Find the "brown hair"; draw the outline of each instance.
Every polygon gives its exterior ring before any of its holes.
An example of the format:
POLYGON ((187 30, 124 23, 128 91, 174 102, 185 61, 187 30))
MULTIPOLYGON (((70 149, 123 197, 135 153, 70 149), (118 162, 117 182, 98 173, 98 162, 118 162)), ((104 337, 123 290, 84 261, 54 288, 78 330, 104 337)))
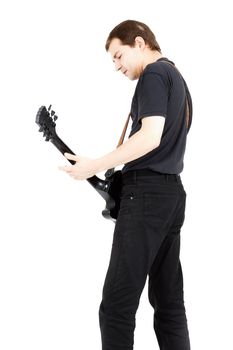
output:
POLYGON ((135 43, 135 38, 138 36, 142 37, 151 50, 156 50, 160 52, 161 54, 161 50, 159 45, 157 42, 154 34, 147 25, 141 22, 133 20, 126 20, 117 25, 110 33, 107 39, 105 46, 106 51, 108 51, 112 39, 116 38, 120 39, 123 45, 128 45, 132 47, 134 47, 135 43))

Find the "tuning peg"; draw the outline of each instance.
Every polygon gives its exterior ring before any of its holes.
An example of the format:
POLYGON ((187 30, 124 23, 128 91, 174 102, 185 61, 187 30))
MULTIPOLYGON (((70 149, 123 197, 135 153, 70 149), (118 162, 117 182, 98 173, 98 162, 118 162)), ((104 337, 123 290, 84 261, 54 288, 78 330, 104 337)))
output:
POLYGON ((45 137, 45 141, 49 141, 51 137, 49 130, 45 130, 43 136, 45 137))
POLYGON ((54 120, 55 122, 58 118, 58 116, 56 115, 54 115, 54 120))
POLYGON ((48 109, 49 112, 52 106, 51 104, 48 109))
POLYGON ((43 137, 45 137, 49 136, 49 131, 48 130, 44 130, 43 137))
POLYGON ((39 132, 42 132, 43 130, 43 126, 40 126, 39 132))
POLYGON ((51 116, 54 116, 55 115, 55 111, 52 110, 51 112, 51 116))

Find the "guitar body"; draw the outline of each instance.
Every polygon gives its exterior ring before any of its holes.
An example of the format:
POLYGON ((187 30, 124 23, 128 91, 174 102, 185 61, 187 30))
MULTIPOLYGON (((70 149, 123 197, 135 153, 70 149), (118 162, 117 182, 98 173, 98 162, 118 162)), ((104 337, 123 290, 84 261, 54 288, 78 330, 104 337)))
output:
MULTIPOLYGON (((109 175, 103 180, 95 176, 88 178, 87 180, 92 186, 102 197, 106 202, 105 208, 102 212, 102 214, 106 219, 110 219, 115 222, 117 218, 120 205, 120 198, 122 183, 122 175, 121 171, 111 171, 115 169, 108 169, 109 175)), ((54 111, 50 111, 51 105, 47 110, 45 106, 41 106, 37 113, 36 118, 36 122, 40 127, 39 131, 42 132, 43 130, 43 136, 45 137, 45 141, 51 141, 56 148, 64 155, 64 153, 69 153, 75 155, 75 154, 58 136, 55 129, 57 117, 54 111)), ((72 160, 68 161, 73 165, 76 163, 72 160)))
POLYGON ((120 206, 120 197, 122 185, 122 173, 119 169, 118 171, 116 171, 106 180, 104 181, 108 182, 108 197, 106 200, 106 206, 104 210, 102 211, 102 215, 107 219, 111 219, 115 221, 117 218, 120 206))

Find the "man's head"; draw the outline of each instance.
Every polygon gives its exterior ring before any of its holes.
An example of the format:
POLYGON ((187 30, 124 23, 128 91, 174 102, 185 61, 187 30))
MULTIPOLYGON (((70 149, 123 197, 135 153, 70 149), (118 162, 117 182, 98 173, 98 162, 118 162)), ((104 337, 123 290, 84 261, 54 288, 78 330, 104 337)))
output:
POLYGON ((161 50, 159 45, 156 40, 155 36, 148 26, 141 22, 131 20, 127 20, 117 25, 110 33, 105 44, 106 51, 110 52, 112 58, 117 70, 119 70, 131 80, 138 79, 146 65, 154 61, 161 56, 161 50))

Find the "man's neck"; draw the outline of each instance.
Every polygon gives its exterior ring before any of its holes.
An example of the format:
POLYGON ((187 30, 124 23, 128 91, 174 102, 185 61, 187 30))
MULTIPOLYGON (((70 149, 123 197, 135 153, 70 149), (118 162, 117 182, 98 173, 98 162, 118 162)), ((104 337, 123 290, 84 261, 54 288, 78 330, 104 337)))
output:
POLYGON ((148 50, 145 57, 143 64, 143 68, 144 70, 147 65, 155 62, 159 59, 163 57, 162 54, 158 51, 153 51, 148 49, 148 50))

